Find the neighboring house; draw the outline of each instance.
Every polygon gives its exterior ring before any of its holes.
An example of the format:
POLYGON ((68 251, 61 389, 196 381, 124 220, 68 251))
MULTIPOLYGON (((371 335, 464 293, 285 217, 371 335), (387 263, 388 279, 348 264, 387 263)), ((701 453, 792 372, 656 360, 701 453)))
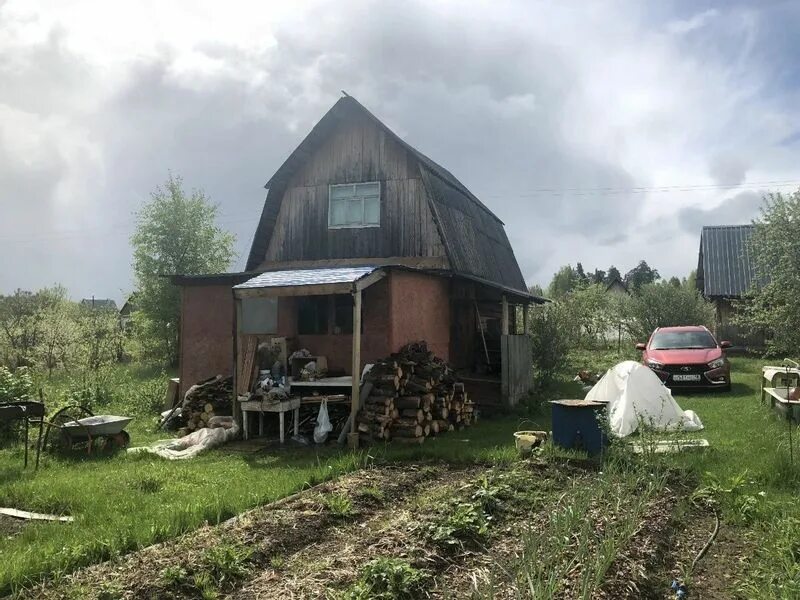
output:
POLYGON ((131 321, 132 315, 137 309, 135 303, 135 294, 131 294, 125 302, 119 312, 119 317, 120 325, 123 329, 127 329, 129 326, 131 321))
POLYGON ((606 292, 619 295, 629 295, 630 293, 625 283, 619 278, 615 278, 611 281, 610 281, 606 288, 606 292))
POLYGON ((116 302, 112 299, 101 299, 93 297, 88 299, 83 299, 79 302, 81 306, 95 310, 110 310, 117 311, 117 307, 116 302))
POLYGON ((241 367, 246 348, 275 337, 287 338, 290 350, 302 348, 326 357, 330 373, 360 373, 363 365, 396 351, 406 343, 425 339, 432 351, 455 366, 478 402, 498 404, 502 399, 513 404, 529 389, 531 383, 529 338, 517 332, 516 308, 545 301, 529 293, 500 219, 448 171, 406 143, 351 96, 338 100, 266 184, 268 191, 244 273, 176 277, 173 281, 182 287, 181 358, 181 386, 184 391, 195 382, 215 374, 230 374, 241 367))
POLYGON ((737 345, 750 346, 763 346, 763 335, 746 335, 731 321, 735 314, 735 302, 743 297, 756 281, 754 268, 748 241, 754 229, 754 225, 735 225, 733 226, 703 226, 701 234, 696 281, 697 288, 706 299, 713 303, 715 310, 715 333, 719 339, 729 340, 737 345))

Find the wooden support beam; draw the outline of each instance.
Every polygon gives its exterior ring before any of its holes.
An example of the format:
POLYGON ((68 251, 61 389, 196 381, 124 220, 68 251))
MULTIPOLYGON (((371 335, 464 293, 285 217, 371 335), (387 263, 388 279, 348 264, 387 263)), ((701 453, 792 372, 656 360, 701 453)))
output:
POLYGON ((530 304, 523 304, 523 332, 526 336, 530 334, 529 325, 529 320, 530 304))
POLYGON ((360 405, 359 396, 360 392, 361 354, 362 290, 356 289, 353 293, 353 324, 352 347, 352 375, 351 398, 351 416, 350 420, 351 428, 348 440, 348 444, 350 448, 354 449, 358 447, 359 437, 357 426, 357 415, 360 405))
POLYGON ((242 309, 241 304, 241 300, 237 298, 234 292, 233 336, 233 378, 232 405, 234 419, 240 427, 244 426, 242 415, 238 399, 238 388, 240 384, 239 378, 240 362, 244 359, 239 354, 238 349, 239 341, 241 334, 242 309))
POLYGON ((239 289, 235 290, 235 297, 240 298, 264 297, 305 296, 325 295, 338 294, 345 294, 351 292, 352 288, 352 284, 348 283, 331 283, 329 284, 314 284, 294 286, 270 287, 239 289))
POLYGON ((509 307, 507 297, 503 294, 501 308, 502 306, 502 335, 509 335, 509 307))

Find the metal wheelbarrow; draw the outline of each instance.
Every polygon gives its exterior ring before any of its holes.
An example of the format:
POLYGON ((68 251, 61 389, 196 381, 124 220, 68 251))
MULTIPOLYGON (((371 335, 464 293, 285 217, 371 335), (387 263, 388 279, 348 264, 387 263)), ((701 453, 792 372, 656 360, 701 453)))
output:
POLYGON ((94 415, 87 408, 76 405, 72 405, 57 412, 48 423, 48 427, 43 439, 43 446, 55 450, 69 451, 85 443, 88 455, 92 453, 93 449, 99 449, 105 451, 126 448, 130 441, 130 436, 124 429, 134 419, 130 417, 113 415, 94 415), (80 414, 86 415, 78 418, 80 414))

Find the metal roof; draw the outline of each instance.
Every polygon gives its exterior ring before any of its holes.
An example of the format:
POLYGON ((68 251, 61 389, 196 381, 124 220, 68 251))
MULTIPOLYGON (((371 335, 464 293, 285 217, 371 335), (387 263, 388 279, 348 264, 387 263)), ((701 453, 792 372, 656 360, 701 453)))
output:
POLYGON ((255 289, 277 287, 286 287, 349 283, 353 283, 375 271, 379 267, 368 266, 364 267, 301 269, 264 272, 236 286, 232 289, 255 289))
POLYGON ((753 232, 754 225, 738 225, 734 226, 706 226, 702 228, 700 247, 697 282, 704 297, 740 297, 748 291, 756 277, 753 263, 751 259, 748 241, 753 232))

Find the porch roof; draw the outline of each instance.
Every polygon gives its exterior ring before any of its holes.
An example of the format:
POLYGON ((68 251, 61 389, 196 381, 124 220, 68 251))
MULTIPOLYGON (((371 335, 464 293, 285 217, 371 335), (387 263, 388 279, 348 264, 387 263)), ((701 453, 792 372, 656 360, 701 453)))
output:
POLYGON ((238 297, 251 296, 312 295, 317 295, 341 293, 348 293, 356 289, 363 289, 386 275, 380 267, 372 266, 348 267, 305 269, 297 269, 265 272, 233 287, 234 292, 238 297))

